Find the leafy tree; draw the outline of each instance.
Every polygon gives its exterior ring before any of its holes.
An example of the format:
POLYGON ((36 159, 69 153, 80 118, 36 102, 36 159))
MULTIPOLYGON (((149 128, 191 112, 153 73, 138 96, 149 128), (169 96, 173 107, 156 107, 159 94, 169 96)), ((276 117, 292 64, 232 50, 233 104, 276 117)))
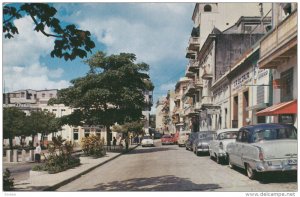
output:
POLYGON ((106 126, 107 132, 107 141, 109 145, 112 138, 110 128, 114 123, 123 124, 126 122, 130 122, 139 120, 143 117, 142 110, 151 105, 145 101, 143 91, 150 91, 154 88, 147 73, 149 66, 145 63, 135 63, 137 57, 133 54, 127 53, 122 53, 118 55, 112 55, 108 56, 102 52, 98 52, 89 59, 84 62, 89 65, 90 70, 86 76, 72 80, 72 86, 58 91, 58 99, 50 99, 49 104, 62 103, 76 109, 71 115, 64 117, 64 122, 73 125, 102 125, 106 126))
POLYGON ((91 51, 95 46, 94 42, 90 38, 91 35, 89 31, 84 31, 79 29, 73 24, 62 27, 59 20, 53 16, 58 12, 55 8, 47 4, 43 3, 24 3, 18 8, 11 6, 5 5, 3 8, 3 31, 5 38, 13 38, 15 34, 19 33, 18 29, 13 22, 16 18, 17 19, 21 18, 27 15, 31 17, 35 25, 34 31, 40 32, 44 35, 48 37, 56 37, 54 48, 51 53, 51 57, 57 57, 62 58, 62 57, 66 60, 72 60, 78 57, 82 58, 87 57, 87 52, 91 52, 91 51), (49 27, 51 30, 51 32, 46 32, 45 27, 49 27))
POLYGON ((8 138, 9 139, 9 143, 10 149, 13 149, 13 138, 17 136, 21 135, 22 131, 24 131, 24 129, 26 114, 22 111, 17 108, 13 107, 3 108, 3 138, 7 139, 8 138))
MULTIPOLYGON (((55 115, 52 113, 46 111, 42 111, 40 110, 38 111, 32 111, 30 115, 31 116, 27 116, 26 121, 27 121, 26 126, 27 134, 29 134, 32 136, 32 140, 38 133, 41 133, 41 143, 43 146, 43 140, 46 135, 56 132, 61 129, 62 124, 59 118, 55 118, 55 115)), ((32 144, 33 146, 35 145, 33 144, 32 144)))

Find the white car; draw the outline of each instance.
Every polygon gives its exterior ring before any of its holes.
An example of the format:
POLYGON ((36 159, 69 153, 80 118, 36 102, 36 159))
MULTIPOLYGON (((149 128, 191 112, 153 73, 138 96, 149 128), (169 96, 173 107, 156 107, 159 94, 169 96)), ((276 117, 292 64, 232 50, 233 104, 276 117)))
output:
POLYGON ((210 142, 209 146, 209 150, 210 158, 215 158, 217 162, 217 163, 221 163, 224 161, 228 161, 227 155, 228 157, 228 155, 226 151, 227 149, 227 145, 232 142, 235 142, 239 129, 237 128, 232 128, 228 129, 222 129, 217 131, 215 137, 214 135, 214 139, 210 142))
POLYGON ((190 134, 190 132, 188 131, 180 131, 179 134, 178 141, 177 141, 179 148, 181 146, 185 146, 186 141, 187 141, 190 134))
POLYGON ((154 141, 151 136, 144 136, 141 142, 142 147, 147 146, 154 146, 154 141))

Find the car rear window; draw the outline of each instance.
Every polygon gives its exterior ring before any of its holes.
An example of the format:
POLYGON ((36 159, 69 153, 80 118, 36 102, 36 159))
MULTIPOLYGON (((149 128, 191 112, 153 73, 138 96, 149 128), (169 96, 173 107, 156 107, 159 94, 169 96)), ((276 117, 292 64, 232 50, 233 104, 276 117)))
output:
POLYGON ((218 137, 219 140, 228 139, 236 139, 238 131, 227 131, 229 132, 220 133, 218 137))
POLYGON ((270 129, 266 129, 258 130, 255 132, 253 141, 256 142, 258 142, 262 140, 270 140, 287 139, 297 139, 297 132, 296 130, 292 128, 286 127, 287 128, 270 129))
POLYGON ((151 136, 144 136, 143 139, 152 139, 151 136))
POLYGON ((169 135, 164 135, 163 138, 173 138, 169 135))

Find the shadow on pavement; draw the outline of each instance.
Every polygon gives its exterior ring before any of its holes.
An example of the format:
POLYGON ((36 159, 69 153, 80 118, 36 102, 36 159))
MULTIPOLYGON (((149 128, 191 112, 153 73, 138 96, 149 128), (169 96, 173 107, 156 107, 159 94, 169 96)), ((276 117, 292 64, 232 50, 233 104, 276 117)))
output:
POLYGON ((118 181, 114 181, 109 183, 96 185, 94 188, 79 190, 82 191, 213 191, 216 189, 222 188, 217 184, 196 184, 189 180, 185 178, 181 178, 174 176, 168 175, 164 176, 145 178, 138 178, 126 180, 118 181))
MULTIPOLYGON (((295 172, 266 172, 264 173, 260 173, 255 181, 260 181, 258 182, 262 184, 277 183, 284 183, 297 182, 297 173, 295 172)), ((247 177, 246 170, 241 168, 235 167, 232 169, 247 177)))
POLYGON ((126 154, 137 154, 150 153, 162 151, 176 150, 178 149, 166 147, 162 148, 163 147, 150 147, 152 148, 146 147, 144 147, 140 149, 136 149, 126 154))
POLYGON ((258 180, 261 184, 276 183, 282 183, 297 182, 297 172, 271 172, 273 173, 268 172, 270 173, 261 174, 258 180))

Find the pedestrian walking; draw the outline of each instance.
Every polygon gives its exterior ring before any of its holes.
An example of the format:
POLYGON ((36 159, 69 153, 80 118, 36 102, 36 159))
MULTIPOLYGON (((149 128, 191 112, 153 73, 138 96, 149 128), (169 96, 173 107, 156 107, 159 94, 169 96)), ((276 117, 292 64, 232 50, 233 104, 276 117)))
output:
POLYGON ((36 148, 34 152, 35 154, 35 162, 36 162, 40 163, 41 159, 41 148, 39 144, 40 143, 36 143, 36 148))

